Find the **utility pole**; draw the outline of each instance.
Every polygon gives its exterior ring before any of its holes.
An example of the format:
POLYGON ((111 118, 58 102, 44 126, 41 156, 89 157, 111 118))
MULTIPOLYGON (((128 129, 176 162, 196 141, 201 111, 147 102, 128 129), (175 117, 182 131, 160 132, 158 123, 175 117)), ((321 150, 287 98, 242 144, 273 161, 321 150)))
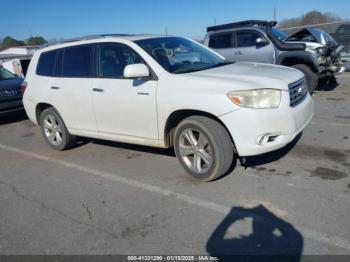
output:
POLYGON ((276 8, 274 6, 273 19, 275 22, 276 20, 276 8))
POLYGON ((168 35, 168 31, 166 26, 165 28, 165 33, 166 37, 168 35))
POLYGON ((216 26, 216 18, 214 18, 214 26, 216 26))

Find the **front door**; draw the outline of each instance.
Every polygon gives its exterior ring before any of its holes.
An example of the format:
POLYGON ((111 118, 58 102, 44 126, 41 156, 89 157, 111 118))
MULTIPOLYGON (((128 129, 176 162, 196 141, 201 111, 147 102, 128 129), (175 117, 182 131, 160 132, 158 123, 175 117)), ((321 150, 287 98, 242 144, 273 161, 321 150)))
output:
POLYGON ((255 30, 244 29, 246 30, 239 30, 235 31, 234 36, 234 47, 232 50, 233 61, 251 62, 268 63, 274 63, 274 55, 275 57, 273 45, 268 39, 268 44, 259 46, 256 41, 259 38, 267 38, 262 34, 255 30))
POLYGON ((157 81, 153 80, 133 79, 124 79, 123 72, 126 65, 140 63, 145 63, 143 60, 133 49, 126 45, 117 43, 100 43, 97 49, 97 77, 94 81, 92 93, 93 103, 99 132, 102 137, 108 137, 123 141, 141 140, 145 139, 157 141, 158 137, 157 118, 156 97, 157 81))

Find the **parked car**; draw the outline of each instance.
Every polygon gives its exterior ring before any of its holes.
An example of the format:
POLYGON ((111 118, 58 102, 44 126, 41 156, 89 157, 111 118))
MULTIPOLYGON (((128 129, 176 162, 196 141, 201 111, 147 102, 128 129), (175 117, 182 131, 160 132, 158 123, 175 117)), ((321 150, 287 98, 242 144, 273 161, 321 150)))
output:
POLYGON ((293 140, 304 128, 313 116, 313 102, 307 90, 303 74, 297 70, 274 65, 247 63, 228 63, 219 55, 195 41, 179 37, 143 35, 119 36, 115 35, 81 39, 47 47, 36 52, 31 61, 25 81, 27 85, 24 95, 24 104, 27 114, 32 121, 40 125, 46 142, 55 150, 64 150, 73 146, 76 136, 82 136, 164 148, 174 147, 177 158, 188 173, 199 180, 206 181, 214 180, 227 172, 237 156, 246 156, 255 155, 279 149, 293 140))
POLYGON ((22 82, 23 84, 23 78, 18 77, 7 70, 1 66, 0 67, 0 113, 6 113, 12 111, 19 110, 23 109, 22 98, 21 87, 22 82))
POLYGON ((342 49, 334 39, 327 32, 317 29, 304 29, 290 36, 275 27, 277 22, 272 22, 256 20, 249 20, 240 22, 208 27, 206 37, 205 35, 204 44, 220 54, 229 61, 242 61, 268 63, 289 66, 298 69, 304 73, 307 81, 308 87, 310 94, 314 91, 318 84, 319 79, 327 77, 331 77, 344 71, 340 57, 340 53, 342 49))

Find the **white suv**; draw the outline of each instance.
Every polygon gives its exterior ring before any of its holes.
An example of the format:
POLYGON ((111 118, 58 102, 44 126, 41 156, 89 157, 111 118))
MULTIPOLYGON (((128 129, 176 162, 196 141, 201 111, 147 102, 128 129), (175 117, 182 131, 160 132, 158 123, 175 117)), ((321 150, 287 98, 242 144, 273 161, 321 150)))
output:
POLYGON ((313 116, 313 103, 306 86, 303 74, 297 70, 281 66, 253 63, 228 63, 219 55, 205 47, 191 40, 178 37, 143 35, 110 35, 67 42, 44 48, 36 52, 31 61, 26 78, 27 87, 24 94, 24 104, 27 114, 32 121, 40 125, 45 139, 50 146, 57 150, 64 150, 74 145, 75 137, 82 136, 165 148, 174 147, 177 157, 184 168, 191 176, 203 181, 214 180, 229 171, 235 157, 255 155, 278 149, 292 141, 297 134, 301 132, 313 116))

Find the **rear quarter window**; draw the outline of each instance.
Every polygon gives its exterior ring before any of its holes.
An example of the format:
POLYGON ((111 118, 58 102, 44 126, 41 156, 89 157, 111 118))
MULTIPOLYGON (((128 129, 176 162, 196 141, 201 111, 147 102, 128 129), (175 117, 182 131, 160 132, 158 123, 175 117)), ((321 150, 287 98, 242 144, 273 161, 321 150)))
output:
POLYGON ((212 48, 218 48, 216 49, 223 48, 231 48, 232 46, 232 33, 226 33, 222 34, 217 34, 210 36, 209 43, 209 47, 212 48))
POLYGON ((37 67, 36 72, 37 75, 46 76, 53 76, 54 74, 55 62, 57 53, 56 49, 55 51, 51 51, 42 53, 39 58, 37 67))

